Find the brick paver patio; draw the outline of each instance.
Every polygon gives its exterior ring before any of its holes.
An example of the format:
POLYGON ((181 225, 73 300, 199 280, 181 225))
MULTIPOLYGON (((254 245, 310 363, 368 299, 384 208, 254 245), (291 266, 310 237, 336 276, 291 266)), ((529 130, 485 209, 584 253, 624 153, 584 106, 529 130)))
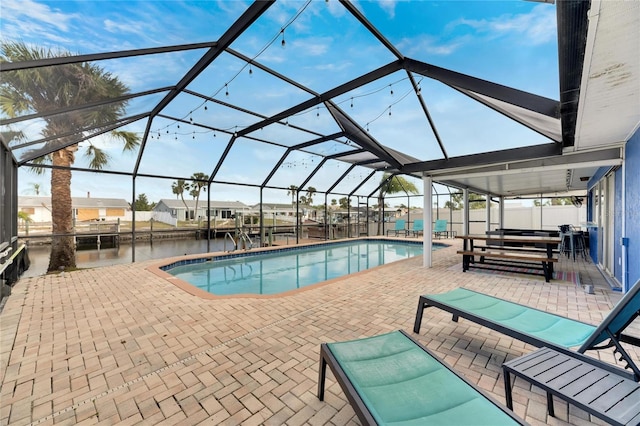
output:
MULTIPOLYGON (((588 322, 599 323, 621 295, 612 291, 591 263, 563 260, 557 269, 579 268, 584 283, 595 285, 595 295, 586 294, 583 289, 564 281, 545 282, 539 279, 454 271, 449 267, 461 262, 455 252, 461 242, 449 240, 451 247, 434 252, 434 268, 423 268, 419 257, 363 272, 288 296, 273 298, 230 298, 207 300, 191 295, 146 269, 153 261, 22 279, 14 288, 0 316, 1 330, 0 424, 103 424, 346 425, 359 423, 340 388, 330 374, 324 403, 316 398, 319 346, 321 342, 353 339, 399 329, 411 332, 419 295, 463 286, 588 322)), ((504 404, 501 364, 534 348, 467 321, 453 322, 448 314, 435 309, 427 309, 418 340, 504 404)), ((523 382, 516 382, 514 393, 514 412, 532 424, 591 424, 588 414, 556 400, 556 418, 547 417, 545 394, 523 382)), ((616 360, 611 351, 590 354, 615 364, 616 360)), ((640 351, 631 347, 633 357, 640 360, 640 351)))

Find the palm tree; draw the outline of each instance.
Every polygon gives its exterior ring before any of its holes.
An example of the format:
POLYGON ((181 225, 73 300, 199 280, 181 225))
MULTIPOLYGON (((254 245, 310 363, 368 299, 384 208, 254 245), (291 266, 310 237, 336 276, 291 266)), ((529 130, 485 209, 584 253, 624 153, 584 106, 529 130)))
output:
POLYGON ((287 192, 287 195, 291 195, 292 199, 292 207, 295 203, 295 196, 297 192, 298 188, 298 186, 294 185, 290 185, 287 192))
POLYGON ((39 196, 41 191, 41 185, 37 183, 33 183, 29 183, 30 188, 31 186, 30 192, 36 195, 37 196, 39 196))
POLYGON ((195 197, 196 202, 195 207, 195 213, 197 216, 198 209, 199 199, 201 191, 206 191, 206 186, 209 179, 209 176, 201 172, 197 172, 192 175, 193 182, 191 184, 191 195, 195 197))
POLYGON ((394 175, 394 176, 390 178, 390 174, 386 172, 382 175, 378 198, 378 235, 381 235, 383 224, 383 214, 384 198, 386 194, 393 194, 402 192, 414 194, 418 194, 419 192, 415 185, 401 176, 394 175))
POLYGON ((185 220, 188 220, 189 216, 189 209, 184 198, 184 192, 189 189, 189 185, 182 179, 180 179, 172 183, 172 193, 181 198, 182 201, 185 207, 186 213, 185 220))
POLYGON ((307 188, 306 195, 306 200, 309 206, 311 205, 313 201, 312 199, 314 195, 315 195, 317 191, 316 188, 310 186, 310 187, 307 188))
MULTIPOLYGON (((116 101, 88 109, 73 109, 63 114, 47 116, 41 135, 52 140, 45 143, 44 152, 58 147, 62 148, 33 160, 37 164, 52 164, 51 175, 52 218, 53 236, 48 271, 75 267, 75 248, 73 234, 73 214, 71 198, 71 167, 74 163, 76 152, 80 149, 79 142, 90 137, 94 133, 100 133, 125 115, 126 101, 116 101), (58 138, 57 134, 75 134, 58 138)), ((0 107, 6 116, 13 117, 34 113, 39 113, 122 97, 129 93, 129 88, 116 77, 99 67, 89 63, 73 63, 63 65, 32 68, 3 73, 0 89, 0 107)), ((1 62, 37 61, 62 56, 72 56, 69 52, 47 50, 43 48, 31 47, 22 42, 1 42, 1 62)), ((106 166, 109 160, 108 154, 89 141, 83 152, 89 161, 89 167, 98 170, 106 166)), ((124 150, 135 150, 140 142, 136 133, 121 131, 110 131, 110 136, 124 143, 124 150)), ((45 173, 43 168, 35 168, 35 173, 45 173)))

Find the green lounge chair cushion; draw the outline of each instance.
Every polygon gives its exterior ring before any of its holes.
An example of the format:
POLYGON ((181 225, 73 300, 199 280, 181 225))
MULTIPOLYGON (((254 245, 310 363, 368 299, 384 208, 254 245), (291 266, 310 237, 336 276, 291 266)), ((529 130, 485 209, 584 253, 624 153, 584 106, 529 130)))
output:
POLYGON ((451 371, 439 361, 398 331, 390 333, 354 341, 331 343, 328 346, 356 390, 379 424, 400 425, 445 425, 484 424, 489 425, 518 424, 490 400, 451 371))
POLYGON ((594 326, 543 311, 462 288, 458 288, 445 293, 428 295, 429 299, 451 306, 479 317, 517 331, 534 336, 539 339, 567 348, 581 345, 597 330, 594 326))

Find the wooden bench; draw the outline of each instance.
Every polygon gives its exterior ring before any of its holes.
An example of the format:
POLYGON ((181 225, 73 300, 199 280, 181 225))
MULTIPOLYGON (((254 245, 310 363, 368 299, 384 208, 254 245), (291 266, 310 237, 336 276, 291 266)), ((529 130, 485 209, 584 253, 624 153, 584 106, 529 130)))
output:
MULTIPOLYGON (((484 251, 489 250, 501 250, 505 249, 509 251, 531 253, 540 253, 547 254, 547 249, 543 247, 525 246, 510 246, 494 244, 487 244, 485 245, 474 245, 474 249, 480 249, 484 251)), ((556 255, 561 252, 557 249, 551 251, 556 255)))
MULTIPOLYGON (((500 250, 490 250, 492 251, 483 250, 477 251, 463 250, 456 251, 463 256, 463 272, 466 272, 471 267, 480 269, 499 270, 504 270, 503 268, 509 266, 524 266, 535 269, 541 269, 542 274, 535 274, 544 276, 546 282, 549 282, 553 274, 553 264, 559 260, 553 257, 548 257, 546 253, 530 253, 518 251, 511 251, 505 247, 500 250), (479 262, 475 262, 475 257, 479 257, 479 262), (496 261, 487 262, 486 259, 492 259, 496 261)), ((527 271, 522 273, 532 273, 527 271)))
POLYGON ((552 395, 556 396, 613 425, 640 425, 640 384, 633 380, 633 375, 614 366, 578 353, 567 351, 563 353, 556 350, 543 347, 531 353, 503 364, 506 401, 508 408, 513 409, 511 374, 547 391, 547 402, 549 415, 555 417, 552 395))

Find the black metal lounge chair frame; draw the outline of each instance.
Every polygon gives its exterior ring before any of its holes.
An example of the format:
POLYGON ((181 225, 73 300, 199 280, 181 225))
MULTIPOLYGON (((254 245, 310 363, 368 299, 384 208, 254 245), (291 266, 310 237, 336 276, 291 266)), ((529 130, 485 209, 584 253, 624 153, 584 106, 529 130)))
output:
MULTIPOLYGON (((355 412, 358 418, 363 425, 376 425, 378 424, 372 415, 370 410, 358 393, 352 383, 335 357, 327 344, 323 343, 320 350, 320 360, 317 397, 320 401, 324 401, 324 396, 326 373, 326 367, 329 366, 355 412)), ((401 333, 431 357, 437 361, 454 374, 469 386, 477 391, 499 408, 516 422, 523 425, 527 424, 505 407, 447 365, 429 350, 422 345, 414 338, 404 331, 400 330, 401 333)))
MULTIPOLYGON (((506 327, 502 325, 475 315, 467 311, 462 310, 448 304, 442 303, 423 294, 419 300, 413 331, 419 334, 424 309, 433 306, 448 312, 452 314, 452 320, 457 323, 459 317, 461 317, 536 347, 548 347, 566 353, 572 353, 569 349, 512 328, 506 327)), ((576 352, 583 353, 589 350, 600 350, 614 347, 614 353, 620 353, 620 360, 625 360, 627 364, 625 368, 632 369, 635 382, 640 380, 640 370, 626 350, 621 346, 621 342, 640 347, 640 339, 634 336, 626 335, 622 333, 636 318, 640 317, 640 309, 629 316, 628 320, 616 331, 611 331, 607 322, 603 321, 597 328, 592 335, 576 352), (603 333, 608 336, 610 342, 599 345, 594 344, 595 339, 603 333)), ((607 318, 613 317, 624 308, 625 300, 631 300, 640 290, 640 280, 614 308, 607 318)), ((530 310, 536 308, 526 307, 530 310)), ((526 306, 510 302, 522 306, 526 306)))

